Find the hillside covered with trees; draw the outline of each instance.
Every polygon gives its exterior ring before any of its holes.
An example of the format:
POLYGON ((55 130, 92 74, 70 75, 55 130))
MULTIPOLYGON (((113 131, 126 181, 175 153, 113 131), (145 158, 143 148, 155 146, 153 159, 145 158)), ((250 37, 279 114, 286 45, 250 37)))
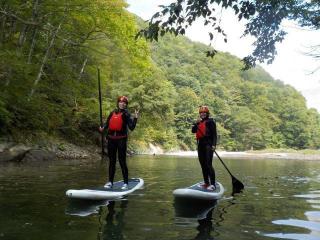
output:
POLYGON ((190 146, 194 140, 189 131, 190 123, 196 114, 197 106, 204 104, 208 105, 212 109, 213 117, 217 120, 220 139, 220 145, 229 150, 244 149, 280 148, 284 147, 295 148, 317 148, 319 144, 319 115, 315 109, 307 109, 304 97, 292 87, 284 84, 280 81, 274 79, 260 67, 246 71, 241 70, 243 66, 240 60, 226 53, 216 55, 213 59, 205 57, 203 53, 207 51, 208 47, 199 43, 194 43, 183 37, 164 36, 164 39, 153 45, 152 49, 153 59, 166 74, 167 79, 172 82, 178 95, 175 104, 175 126, 179 139, 190 146))
POLYGON ((101 69, 103 97, 103 111, 105 115, 115 107, 117 96, 124 94, 129 96, 129 110, 139 108, 141 113, 136 130, 130 136, 130 148, 140 151, 148 147, 148 143, 160 145, 167 149, 194 149, 195 141, 190 129, 192 123, 197 117, 198 106, 204 104, 209 106, 212 114, 218 125, 219 147, 229 150, 239 150, 273 148, 315 149, 320 148, 320 114, 314 109, 308 109, 302 95, 293 88, 273 78, 260 67, 242 72, 243 64, 239 59, 227 53, 219 53, 213 58, 206 57, 204 53, 211 49, 202 44, 192 42, 186 38, 166 35, 157 42, 150 43, 142 39, 135 39, 136 34, 142 25, 141 21, 125 10, 126 4, 123 0, 111 0, 35 1, 0 1, 0 133, 3 141, 38 142, 50 138, 62 139, 78 144, 95 144, 98 136, 99 113, 97 67, 101 69))

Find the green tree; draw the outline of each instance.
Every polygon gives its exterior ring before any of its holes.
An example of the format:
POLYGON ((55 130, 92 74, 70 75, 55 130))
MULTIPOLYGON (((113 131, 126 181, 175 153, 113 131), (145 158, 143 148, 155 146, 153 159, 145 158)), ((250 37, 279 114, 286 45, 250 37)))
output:
MULTIPOLYGON (((282 29, 281 24, 284 19, 295 20, 303 27, 309 27, 317 30, 320 26, 320 2, 316 0, 310 2, 290 0, 281 1, 267 0, 269 1, 261 0, 256 1, 250 0, 246 1, 234 0, 206 0, 202 1, 198 0, 178 0, 166 6, 161 6, 162 10, 154 14, 150 20, 148 27, 140 31, 139 35, 151 40, 158 40, 159 36, 162 36, 167 33, 172 33, 176 35, 184 35, 187 28, 193 24, 199 18, 204 18, 204 25, 208 25, 212 28, 208 34, 211 41, 213 40, 215 34, 221 35, 227 43, 227 36, 220 23, 221 21, 217 14, 220 9, 231 9, 239 21, 246 20, 245 29, 243 35, 248 35, 257 39, 254 43, 255 48, 252 53, 243 59, 246 65, 246 70, 250 67, 255 66, 256 62, 263 62, 272 63, 276 54, 276 49, 275 44, 282 41, 287 33, 282 29)), ((206 52, 208 56, 213 56, 218 52, 215 50, 210 50, 206 52)))

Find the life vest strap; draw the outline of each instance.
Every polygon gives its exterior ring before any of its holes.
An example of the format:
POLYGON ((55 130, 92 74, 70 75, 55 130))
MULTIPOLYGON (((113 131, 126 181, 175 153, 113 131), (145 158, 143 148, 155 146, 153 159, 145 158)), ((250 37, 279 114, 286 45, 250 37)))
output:
POLYGON ((117 135, 119 136, 115 135, 108 135, 108 138, 113 139, 120 139, 127 138, 127 135, 117 135))

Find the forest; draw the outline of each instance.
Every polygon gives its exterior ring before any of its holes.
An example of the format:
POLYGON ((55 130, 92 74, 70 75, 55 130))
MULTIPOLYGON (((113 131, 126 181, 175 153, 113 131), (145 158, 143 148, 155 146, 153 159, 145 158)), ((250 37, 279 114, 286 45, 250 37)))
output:
POLYGON ((195 138, 190 131, 192 123, 196 120, 199 105, 208 105, 218 127, 219 142, 217 147, 231 151, 273 148, 320 149, 320 114, 314 109, 307 109, 305 98, 292 87, 272 78, 268 73, 258 66, 245 71, 243 61, 227 53, 219 52, 213 58, 207 57, 205 53, 211 50, 208 46, 191 41, 185 37, 168 34, 151 43, 142 38, 134 38, 145 25, 143 21, 126 10, 127 4, 122 0, 68 0, 50 1, 28 0, 24 1, 12 0, 0 0, 0 131, 1 141, 10 141, 47 144, 50 139, 57 139, 80 145, 96 145, 98 140, 99 110, 97 68, 101 71, 103 107, 104 117, 116 106, 116 100, 119 95, 127 95, 129 99, 129 110, 140 109, 140 116, 137 127, 130 135, 129 141, 131 150, 142 153, 150 143, 160 146, 167 150, 179 149, 186 150, 195 149, 195 138))

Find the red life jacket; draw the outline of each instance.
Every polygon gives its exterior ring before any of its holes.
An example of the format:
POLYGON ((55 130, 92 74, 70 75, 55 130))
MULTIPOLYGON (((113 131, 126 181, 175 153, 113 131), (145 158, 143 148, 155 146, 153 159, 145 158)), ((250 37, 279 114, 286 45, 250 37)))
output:
POLYGON ((109 124, 108 129, 112 131, 120 131, 122 130, 123 120, 122 116, 122 112, 117 113, 115 112, 114 112, 111 117, 109 121, 109 124))
POLYGON ((199 139, 204 137, 206 132, 206 120, 201 122, 200 122, 197 127, 198 127, 197 130, 196 134, 196 138, 199 139))

